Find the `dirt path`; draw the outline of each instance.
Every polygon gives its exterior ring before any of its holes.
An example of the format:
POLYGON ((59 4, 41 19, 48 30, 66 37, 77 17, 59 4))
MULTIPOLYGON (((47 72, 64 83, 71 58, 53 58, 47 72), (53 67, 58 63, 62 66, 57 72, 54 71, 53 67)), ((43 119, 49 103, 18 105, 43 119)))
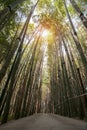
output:
POLYGON ((14 121, 12 121, 3 125, 0 126, 0 130, 87 130, 87 123, 85 122, 79 121, 72 119, 59 116, 51 114, 37 114, 36 116, 36 114, 33 116, 29 116, 31 117, 24 118, 14 121))

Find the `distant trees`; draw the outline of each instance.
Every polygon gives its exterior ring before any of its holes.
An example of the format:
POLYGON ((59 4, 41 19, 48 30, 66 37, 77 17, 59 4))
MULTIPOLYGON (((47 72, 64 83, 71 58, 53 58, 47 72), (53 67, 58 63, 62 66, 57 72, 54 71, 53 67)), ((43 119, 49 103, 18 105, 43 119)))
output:
POLYGON ((50 53, 49 57, 53 58, 52 59, 50 65, 51 63, 50 70, 50 76, 51 96, 50 103, 52 108, 54 108, 50 110, 51 112, 59 114, 66 116, 73 117, 79 116, 80 118, 87 117, 87 97, 85 96, 80 97, 76 98, 73 98, 84 93, 85 91, 84 85, 81 85, 82 79, 83 78, 79 77, 80 75, 80 73, 78 71, 77 64, 76 66, 75 60, 71 51, 72 50, 68 48, 69 44, 65 37, 63 40, 61 37, 59 41, 56 41, 56 45, 55 42, 52 46, 53 49, 51 50, 50 53), (51 51, 55 50, 54 51, 54 54, 51 51), (53 56, 50 56, 51 54, 53 56))

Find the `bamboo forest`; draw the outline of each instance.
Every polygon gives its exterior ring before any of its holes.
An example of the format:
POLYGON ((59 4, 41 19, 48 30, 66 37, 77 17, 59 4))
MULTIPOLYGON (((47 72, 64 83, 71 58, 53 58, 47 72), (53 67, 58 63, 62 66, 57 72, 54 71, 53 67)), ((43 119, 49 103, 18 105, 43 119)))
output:
MULTIPOLYGON (((87 0, 0 0, 0 124, 3 124, 12 120, 16 120, 20 118, 29 117, 35 114, 39 113, 47 113, 61 116, 61 117, 85 121, 87 118, 87 0)), ((8 130, 14 130, 12 129, 5 129, 8 130)), ((55 128, 52 130, 56 130, 55 128)))

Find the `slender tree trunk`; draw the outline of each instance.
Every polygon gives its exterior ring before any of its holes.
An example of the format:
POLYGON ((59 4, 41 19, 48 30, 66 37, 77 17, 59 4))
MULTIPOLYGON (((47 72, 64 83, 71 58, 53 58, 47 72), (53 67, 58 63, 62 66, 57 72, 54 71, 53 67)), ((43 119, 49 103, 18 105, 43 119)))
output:
MULTIPOLYGON (((87 97, 86 96, 82 96, 81 98, 83 105, 84 112, 85 114, 85 118, 87 118, 87 97)), ((78 74, 79 79, 81 87, 82 87, 82 92, 83 90, 82 94, 83 93, 85 92, 83 83, 79 69, 80 68, 77 68, 78 74)))
MULTIPOLYGON (((63 55, 63 51, 62 53, 63 49, 62 51, 62 45, 60 45, 60 50, 61 62, 62 72, 63 80, 64 84, 63 82, 64 85, 63 86, 64 92, 65 100, 67 100, 66 104, 65 105, 65 110, 66 108, 65 113, 66 116, 70 116, 70 104, 68 98, 68 92, 67 88, 69 84, 67 81, 68 81, 68 77, 67 73, 66 66, 63 55)), ((60 40, 60 44, 62 44, 61 39, 60 40)), ((69 89, 69 88, 68 87, 68 89, 69 89)))
POLYGON ((84 15, 82 11, 81 11, 79 7, 75 1, 76 0, 70 0, 71 3, 74 9, 75 9, 79 16, 84 26, 87 28, 87 19, 84 15))

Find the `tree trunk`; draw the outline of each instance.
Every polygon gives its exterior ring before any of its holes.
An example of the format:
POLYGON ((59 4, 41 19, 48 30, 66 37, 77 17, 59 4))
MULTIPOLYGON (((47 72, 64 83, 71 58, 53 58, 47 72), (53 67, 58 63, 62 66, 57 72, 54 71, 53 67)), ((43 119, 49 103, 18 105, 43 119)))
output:
POLYGON ((87 28, 87 19, 84 15, 82 11, 81 11, 79 7, 75 1, 76 0, 70 0, 71 3, 73 7, 76 11, 78 13, 79 17, 81 20, 84 26, 87 28))

